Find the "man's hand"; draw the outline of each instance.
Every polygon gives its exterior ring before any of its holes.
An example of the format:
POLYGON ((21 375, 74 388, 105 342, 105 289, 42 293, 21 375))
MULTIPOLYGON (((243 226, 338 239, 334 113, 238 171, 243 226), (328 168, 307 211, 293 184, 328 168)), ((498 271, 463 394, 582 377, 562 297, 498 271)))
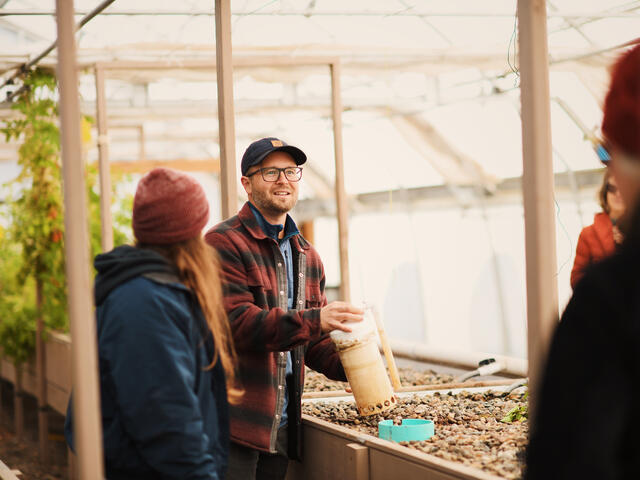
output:
POLYGON ((344 324, 347 322, 358 322, 363 320, 364 310, 357 308, 346 302, 338 301, 334 301, 322 308, 320 316, 322 332, 328 332, 336 329, 348 332, 352 331, 350 327, 344 324))

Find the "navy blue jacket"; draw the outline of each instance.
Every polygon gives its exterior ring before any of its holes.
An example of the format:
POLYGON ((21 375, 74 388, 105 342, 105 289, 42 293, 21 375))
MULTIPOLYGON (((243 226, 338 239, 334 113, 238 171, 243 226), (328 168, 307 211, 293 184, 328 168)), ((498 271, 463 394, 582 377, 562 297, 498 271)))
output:
MULTIPOLYGON (((224 373, 219 361, 213 369, 207 369, 213 355, 213 342, 200 309, 191 291, 179 282, 170 265, 158 253, 128 246, 123 246, 97 257, 95 263, 98 272, 95 289, 97 310, 97 326, 104 450, 106 475, 109 480, 128 479, 223 479, 226 468, 229 436, 228 411, 224 373)), ((73 447, 72 415, 70 407, 65 428, 68 442, 73 447)))

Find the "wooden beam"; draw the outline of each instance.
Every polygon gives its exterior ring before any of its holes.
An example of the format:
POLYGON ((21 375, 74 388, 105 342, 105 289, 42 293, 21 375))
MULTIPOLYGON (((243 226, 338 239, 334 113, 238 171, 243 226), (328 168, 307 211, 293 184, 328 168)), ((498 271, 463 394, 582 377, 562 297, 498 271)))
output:
POLYGON ((161 167, 170 168, 186 172, 203 172, 220 173, 220 162, 218 158, 193 159, 181 158, 183 159, 161 160, 141 160, 128 162, 126 161, 115 161, 110 163, 111 172, 120 174, 139 173, 145 173, 157 167, 161 167))
POLYGON ((36 347, 36 388, 38 411, 38 441, 40 461, 45 465, 49 463, 48 447, 49 426, 47 392, 46 367, 46 357, 44 339, 45 326, 42 309, 43 299, 43 285, 41 279, 36 279, 36 301, 37 311, 35 339, 36 347))
POLYGON ((93 304, 90 283, 89 244, 85 176, 82 153, 78 83, 78 73, 76 57, 75 28, 73 14, 73 0, 56 0, 58 51, 58 74, 60 101, 60 138, 61 144, 65 215, 65 252, 70 324, 72 339, 72 367, 74 386, 75 445, 78 453, 79 467, 79 477, 85 480, 100 480, 104 479, 102 436, 99 396, 97 351, 93 304))
POLYGON ((232 51, 231 38, 231 13, 230 0, 215 0, 216 63, 217 83, 220 157, 221 213, 222 219, 229 218, 237 212, 237 184, 235 150, 235 140, 232 51))
POLYGON ((19 480, 18 475, 22 475, 21 471, 16 469, 12 469, 10 468, 0 460, 0 479, 5 480, 19 480))
POLYGON ((111 175, 109 167, 109 148, 106 103, 104 75, 104 70, 97 64, 95 70, 96 106, 96 114, 98 135, 97 144, 98 145, 100 196, 101 236, 101 243, 102 251, 106 252, 113 249, 113 233, 111 209, 111 175))
MULTIPOLYGON (((226 63, 218 54, 218 21, 225 22, 227 18, 229 28, 230 22, 229 10, 223 8, 220 13, 216 10, 216 60, 212 61, 208 60, 151 61, 117 61, 100 63, 105 70, 130 70, 134 71, 155 70, 217 70, 219 62, 226 63)), ((315 56, 311 55, 301 56, 296 56, 289 53, 284 53, 280 55, 245 55, 229 58, 231 66, 235 68, 242 67, 280 67, 303 66, 325 66, 338 61, 336 56, 315 56)), ((230 29, 227 30, 229 43, 231 41, 230 29)), ((216 0, 216 9, 219 1, 224 4, 226 0, 216 0)))
POLYGON ((308 220, 301 223, 301 233, 304 238, 310 243, 313 244, 314 242, 314 224, 313 220, 308 220))
POLYGON ((546 0, 519 0, 517 10, 519 31, 523 157, 523 187, 525 231, 529 376, 530 381, 529 410, 530 423, 535 415, 535 407, 551 335, 558 320, 557 263, 556 259, 553 175, 550 114, 550 106, 546 12, 546 0))
POLYGON ((335 169, 335 186, 339 240, 340 274, 340 298, 344 301, 350 301, 350 282, 349 267, 348 244, 348 215, 349 207, 344 185, 344 166, 343 157, 342 124, 341 73, 340 67, 340 63, 337 61, 330 64, 331 80, 332 106, 332 112, 334 143, 335 169))
POLYGON ((21 440, 24 438, 24 400, 23 377, 23 365, 15 366, 15 373, 14 396, 13 400, 14 402, 14 428, 16 437, 21 440))
MULTIPOLYGON (((455 196, 447 185, 439 185, 369 192, 355 195, 350 198, 350 213, 355 215, 371 212, 378 212, 387 207, 391 198, 394 206, 398 205, 416 211, 440 210, 472 207, 477 203, 460 204, 459 197, 464 196, 473 199, 475 195, 481 194, 483 204, 488 208, 503 205, 522 205, 522 177, 511 177, 498 182, 495 193, 477 192, 475 185, 457 187, 459 196, 455 196)), ((332 217, 336 215, 335 202, 316 197, 299 200, 294 211, 296 220, 301 223, 321 217, 332 217)), ((574 172, 577 189, 582 201, 592 201, 595 197, 595 192, 602 182, 603 168, 574 172)), ((571 185, 570 174, 565 172, 555 174, 555 198, 559 201, 574 201, 576 193, 571 185)))
POLYGON ((352 476, 350 478, 353 480, 370 480, 369 463, 369 450, 366 446, 356 443, 350 443, 345 446, 346 456, 347 471, 352 472, 352 476))

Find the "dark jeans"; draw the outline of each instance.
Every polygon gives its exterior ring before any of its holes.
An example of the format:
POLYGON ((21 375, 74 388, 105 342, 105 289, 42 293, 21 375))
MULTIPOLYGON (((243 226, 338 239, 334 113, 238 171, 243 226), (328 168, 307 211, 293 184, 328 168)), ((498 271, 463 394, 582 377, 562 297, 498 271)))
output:
POLYGON ((287 447, 288 443, 288 439, 287 426, 278 429, 276 445, 277 454, 272 454, 260 451, 231 442, 229 452, 229 463, 226 476, 226 480, 283 480, 286 476, 288 465, 287 447))

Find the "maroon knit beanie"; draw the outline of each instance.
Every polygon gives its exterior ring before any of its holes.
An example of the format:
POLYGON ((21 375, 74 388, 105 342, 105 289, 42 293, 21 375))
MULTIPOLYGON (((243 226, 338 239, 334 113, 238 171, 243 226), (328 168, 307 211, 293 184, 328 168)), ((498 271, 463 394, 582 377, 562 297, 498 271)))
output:
POLYGON ((623 54, 614 66, 612 72, 610 88, 605 100, 602 130, 606 138, 623 151, 635 157, 640 159, 640 44, 636 46, 623 54))
POLYGON ((209 206, 203 188, 194 178, 179 171, 161 167, 151 170, 139 181, 134 199, 133 212, 133 230, 135 236, 140 243, 161 245, 174 243, 189 239, 200 235, 209 218, 209 206))

